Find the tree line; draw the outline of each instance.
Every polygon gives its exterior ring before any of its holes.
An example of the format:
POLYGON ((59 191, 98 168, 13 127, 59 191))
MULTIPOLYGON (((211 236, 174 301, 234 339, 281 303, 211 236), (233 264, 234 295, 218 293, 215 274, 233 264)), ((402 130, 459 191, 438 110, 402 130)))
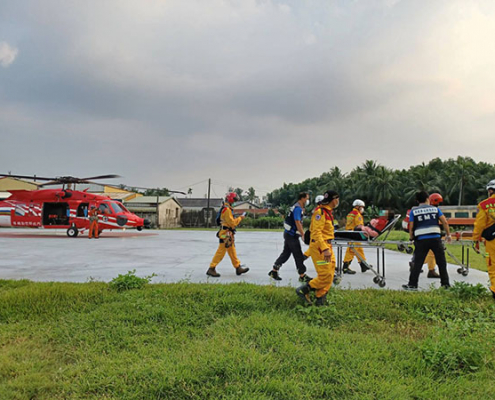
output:
POLYGON ((347 174, 343 173, 339 167, 335 166, 318 177, 307 179, 299 183, 286 183, 280 188, 268 194, 268 200, 273 207, 280 209, 282 213, 296 201, 298 192, 310 192, 312 199, 330 189, 336 190, 340 195, 340 205, 335 211, 337 217, 342 218, 352 207, 352 202, 357 198, 362 199, 367 205, 379 209, 391 209, 402 214, 414 204, 415 193, 420 190, 424 190, 430 193, 437 192, 443 196, 443 205, 475 205, 486 197, 485 185, 491 180, 495 178, 495 164, 474 161, 472 158, 459 156, 455 159, 443 160, 436 158, 427 163, 412 166, 408 169, 396 170, 383 166, 372 160, 368 160, 347 174))

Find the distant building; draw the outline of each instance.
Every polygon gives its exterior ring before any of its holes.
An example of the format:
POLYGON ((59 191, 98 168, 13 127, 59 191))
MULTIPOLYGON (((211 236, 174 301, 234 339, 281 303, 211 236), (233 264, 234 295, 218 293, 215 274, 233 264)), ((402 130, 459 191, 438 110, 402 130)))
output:
MULTIPOLYGON (((204 198, 177 198, 177 201, 183 206, 183 211, 199 211, 206 210, 208 206, 208 199, 204 198)), ((209 207, 217 212, 222 207, 223 203, 223 198, 210 198, 209 203, 209 207)))
POLYGON ((194 227, 215 226, 216 213, 221 209, 223 202, 223 198, 210 198, 209 203, 209 213, 208 210, 208 199, 204 198, 177 198, 183 208, 181 223, 183 227, 194 227))
POLYGON ((249 215, 250 215, 256 218, 259 217, 264 217, 269 215, 270 210, 276 215, 274 216, 279 216, 280 214, 278 210, 265 208, 251 209, 237 209, 236 207, 235 211, 236 215, 239 215, 245 212, 249 215))
POLYGON ((235 203, 235 204, 233 208, 236 212, 239 210, 243 210, 243 211, 256 209, 260 209, 261 207, 251 202, 247 201, 242 201, 235 203))
POLYGON ((175 197, 171 197, 161 196, 157 198, 157 196, 141 196, 124 202, 127 209, 142 218, 149 219, 153 227, 164 228, 176 228, 181 226, 180 221, 181 221, 182 207, 175 197))
POLYGON ((0 192, 6 192, 10 190, 37 190, 42 183, 26 181, 21 179, 10 177, 2 177, 0 180, 0 192))
POLYGON ((445 216, 449 225, 464 226, 469 226, 474 225, 475 220, 477 213, 477 206, 475 205, 448 206, 443 206, 443 205, 439 207, 445 216))

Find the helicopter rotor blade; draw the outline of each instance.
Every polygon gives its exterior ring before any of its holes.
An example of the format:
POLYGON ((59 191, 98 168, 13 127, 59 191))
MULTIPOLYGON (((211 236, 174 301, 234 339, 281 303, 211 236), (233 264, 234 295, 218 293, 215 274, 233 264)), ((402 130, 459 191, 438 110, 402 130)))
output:
POLYGON ((114 174, 109 174, 111 175, 102 175, 93 177, 83 178, 79 180, 81 181, 85 181, 103 179, 108 179, 119 178, 122 176, 114 174))
MULTIPOLYGON (((151 190, 159 190, 159 188, 140 187, 137 186, 124 185, 126 188, 130 189, 134 189, 151 190)), ((169 193, 177 193, 181 194, 186 195, 186 193, 181 191, 168 190, 169 193)))

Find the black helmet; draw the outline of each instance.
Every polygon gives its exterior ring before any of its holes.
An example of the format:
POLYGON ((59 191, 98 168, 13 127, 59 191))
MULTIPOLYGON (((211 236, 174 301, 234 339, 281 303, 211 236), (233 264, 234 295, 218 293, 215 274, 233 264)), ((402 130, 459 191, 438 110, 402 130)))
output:
POLYGON ((320 202, 323 204, 328 204, 334 200, 335 199, 339 198, 339 194, 336 191, 332 190, 327 190, 323 195, 324 199, 320 202))

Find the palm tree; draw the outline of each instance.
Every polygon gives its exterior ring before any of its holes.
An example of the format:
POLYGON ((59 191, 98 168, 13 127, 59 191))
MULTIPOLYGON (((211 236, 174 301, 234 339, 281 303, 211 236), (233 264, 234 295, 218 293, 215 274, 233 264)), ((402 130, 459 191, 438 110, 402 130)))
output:
POLYGON ((247 197, 248 201, 252 202, 254 201, 256 197, 255 190, 253 187, 251 187, 247 190, 246 195, 246 199, 247 197))

